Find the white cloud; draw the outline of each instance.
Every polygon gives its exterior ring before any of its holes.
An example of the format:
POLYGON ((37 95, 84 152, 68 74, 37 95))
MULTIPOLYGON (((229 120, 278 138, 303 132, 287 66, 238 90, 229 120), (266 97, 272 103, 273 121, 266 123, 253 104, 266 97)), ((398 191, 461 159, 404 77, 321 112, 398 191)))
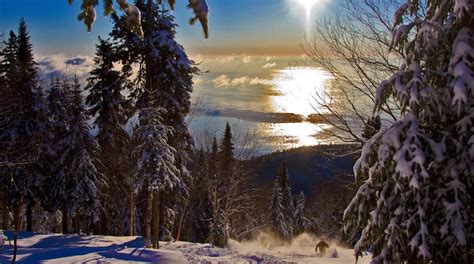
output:
POLYGON ((276 66, 277 65, 274 61, 273 63, 267 63, 261 68, 267 69, 268 68, 272 68, 276 66))
POLYGON ((245 56, 242 58, 242 62, 246 64, 246 63, 250 63, 252 61, 252 57, 250 56, 245 56))
POLYGON ((233 55, 222 56, 218 56, 214 58, 214 61, 218 63, 224 63, 222 64, 229 63, 236 61, 240 61, 245 64, 252 62, 252 56, 247 55, 243 54, 238 55, 232 54, 233 55))
POLYGON ((231 79, 226 75, 220 75, 212 81, 215 86, 218 87, 226 87, 230 85, 231 79))
POLYGON ((256 77, 240 76, 242 77, 230 78, 229 76, 225 75, 220 75, 212 81, 215 87, 227 87, 232 86, 234 87, 239 86, 254 85, 258 85, 262 84, 267 85, 273 84, 271 80, 263 79, 256 77))
POLYGON ((80 81, 84 81, 88 77, 89 73, 94 65, 93 58, 89 56, 80 55, 72 57, 68 57, 61 53, 56 54, 45 56, 38 56, 35 58, 38 65, 39 77, 45 81, 50 81, 47 79, 54 77, 71 77, 76 74, 80 81))
POLYGON ((232 55, 228 55, 230 56, 219 56, 215 58, 215 61, 219 63, 228 63, 233 62, 236 58, 236 56, 232 55))

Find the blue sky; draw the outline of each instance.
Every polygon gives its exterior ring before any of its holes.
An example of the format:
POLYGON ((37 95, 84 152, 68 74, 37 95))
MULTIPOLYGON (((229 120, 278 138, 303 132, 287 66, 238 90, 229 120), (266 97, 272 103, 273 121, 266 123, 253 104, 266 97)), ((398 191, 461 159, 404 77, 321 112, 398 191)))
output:
MULTIPOLYGON (((176 22, 181 26, 178 30, 178 38, 190 53, 212 55, 235 54, 301 54, 299 46, 307 31, 305 12, 304 8, 295 0, 207 0, 211 10, 210 19, 210 36, 209 40, 204 40, 199 26, 189 26, 187 22, 193 13, 185 7, 187 0, 177 0, 176 22)), ((112 26, 110 19, 99 15, 91 33, 86 32, 85 26, 76 19, 79 12, 80 0, 76 0, 72 6, 68 5, 66 0, 0 0, 0 32, 8 33, 9 29, 16 29, 18 22, 21 17, 25 18, 30 30, 36 53, 42 55, 61 53, 73 56, 78 54, 89 55, 93 54, 98 35, 106 36, 112 26)), ((312 20, 327 14, 333 4, 327 0, 321 0, 314 6, 312 20)), ((103 13, 99 6, 98 14, 103 13)))

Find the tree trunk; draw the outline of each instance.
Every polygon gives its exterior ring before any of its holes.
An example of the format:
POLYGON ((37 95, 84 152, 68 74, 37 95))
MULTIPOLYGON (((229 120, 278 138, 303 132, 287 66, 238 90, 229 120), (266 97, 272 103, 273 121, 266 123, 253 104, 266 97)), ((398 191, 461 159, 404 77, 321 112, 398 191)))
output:
POLYGON ((12 260, 11 264, 15 263, 16 259, 17 251, 17 247, 18 233, 20 229, 21 224, 21 220, 20 215, 21 209, 23 202, 23 195, 20 195, 20 198, 16 205, 14 209, 14 232, 13 236, 14 242, 14 247, 12 260))
POLYGON ((129 236, 134 236, 135 234, 135 216, 136 218, 135 211, 135 197, 133 191, 130 194, 130 207, 129 211, 130 215, 129 232, 129 236))
POLYGON ((8 210, 7 199, 7 195, 6 190, 4 193, 3 191, 2 202, 2 228, 3 230, 7 230, 8 228, 8 210))
POLYGON ((69 222, 67 210, 65 207, 66 206, 63 206, 62 213, 62 233, 64 234, 68 234, 68 222, 69 222))
POLYGON ((158 209, 159 213, 159 222, 160 220, 159 227, 159 236, 163 235, 164 229, 165 218, 164 217, 164 211, 165 213, 164 207, 165 203, 164 202, 164 192, 162 191, 158 193, 159 201, 158 199, 159 207, 158 209))
POLYGON ((146 210, 145 225, 145 247, 151 247, 151 229, 152 207, 153 193, 152 191, 148 191, 147 206, 146 210))
POLYGON ((103 235, 108 235, 108 229, 109 223, 107 207, 107 202, 109 201, 105 201, 103 211, 102 209, 101 225, 101 229, 100 233, 103 235))
POLYGON ((161 218, 159 214, 159 200, 158 202, 159 196, 159 191, 154 189, 153 194, 153 213, 152 217, 153 221, 153 248, 159 248, 159 234, 160 218, 161 218))
POLYGON ((78 234, 79 236, 80 232, 80 218, 79 213, 76 212, 76 213, 73 218, 72 220, 73 224, 73 233, 78 234))
POLYGON ((27 198, 26 209, 26 215, 27 227, 27 231, 32 232, 33 230, 33 224, 32 207, 32 200, 31 198, 27 198))
POLYGON ((186 217, 187 211, 189 204, 189 200, 190 196, 188 194, 188 198, 187 196, 184 207, 179 221, 177 230, 175 240, 179 242, 181 234, 182 226, 186 217))

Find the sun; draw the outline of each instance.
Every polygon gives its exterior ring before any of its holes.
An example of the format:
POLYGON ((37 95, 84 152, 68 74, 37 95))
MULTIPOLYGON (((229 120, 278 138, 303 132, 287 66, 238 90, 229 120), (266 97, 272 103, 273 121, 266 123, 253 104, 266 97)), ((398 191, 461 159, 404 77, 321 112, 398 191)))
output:
POLYGON ((298 0, 298 3, 304 7, 306 11, 306 15, 308 19, 311 15, 311 12, 314 5, 315 4, 320 1, 318 0, 298 0))

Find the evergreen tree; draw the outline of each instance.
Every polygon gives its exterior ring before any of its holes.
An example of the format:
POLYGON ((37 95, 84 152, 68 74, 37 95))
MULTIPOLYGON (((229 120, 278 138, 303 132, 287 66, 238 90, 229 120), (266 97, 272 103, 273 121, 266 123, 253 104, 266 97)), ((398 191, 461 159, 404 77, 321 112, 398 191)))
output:
POLYGON ((348 229, 363 229, 361 236, 355 247, 356 254, 361 255, 363 251, 371 249, 375 263, 398 263, 402 262, 419 263, 467 263, 473 260, 467 256, 472 249, 474 240, 472 196, 473 192, 474 114, 474 70, 473 66, 474 50, 474 3, 470 1, 408 1, 396 11, 392 45, 403 50, 403 59, 399 70, 386 81, 382 82, 377 91, 376 111, 391 97, 401 106, 402 111, 399 120, 376 134, 364 145, 362 153, 354 168, 357 178, 361 183, 358 192, 346 210, 345 217, 348 229))
POLYGON ((70 153, 67 162, 67 173, 72 182, 71 192, 67 194, 72 203, 68 206, 68 214, 75 215, 85 216, 95 222, 98 220, 100 209, 99 193, 100 175, 96 167, 97 162, 96 159, 98 145, 90 133, 90 129, 87 120, 82 97, 80 84, 76 76, 73 83, 71 106, 71 113, 69 123, 70 131, 67 143, 69 145, 70 153))
POLYGON ((24 202, 27 206, 27 230, 31 231, 33 227, 31 209, 35 193, 39 192, 42 182, 42 178, 38 172, 36 167, 38 152, 35 134, 37 130, 37 110, 41 99, 41 90, 38 85, 36 64, 33 57, 32 46, 25 21, 21 19, 17 34, 10 32, 8 41, 2 52, 2 60, 0 71, 5 81, 4 87, 1 93, 5 117, 2 122, 1 142, 6 154, 2 156, 2 161, 9 166, 2 168, 2 181, 6 183, 11 207, 14 209, 16 232, 20 225, 19 213, 24 202))
MULTIPOLYGON (((12 179, 14 170, 13 167, 16 162, 17 157, 17 152, 14 139, 15 137, 15 120, 18 116, 19 106, 16 102, 19 98, 17 89, 15 89, 15 82, 17 78, 17 68, 16 57, 18 50, 18 46, 16 34, 12 31, 10 31, 8 40, 4 43, 4 47, 1 52, 0 75, 0 89, 0 149, 3 151, 0 151, 0 184, 4 193, 3 198, 2 205, 8 207, 9 204, 7 195, 16 188, 13 183, 12 179)), ((8 219, 7 212, 4 210, 3 220, 8 219)), ((4 222, 4 227, 8 227, 7 226, 4 222)))
POLYGON ((212 205, 210 199, 209 187, 210 181, 209 177, 207 159, 204 150, 202 149, 198 152, 198 156, 195 167, 193 171, 193 183, 190 192, 189 213, 188 211, 190 230, 190 241, 194 242, 205 243, 209 237, 210 233, 210 226, 212 218, 212 205))
POLYGON ((98 156, 102 167, 98 168, 104 176, 105 184, 102 185, 101 193, 104 211, 102 222, 102 232, 108 234, 123 235, 125 227, 123 222, 127 222, 127 200, 122 199, 124 194, 131 196, 132 194, 130 178, 132 171, 131 145, 130 139, 124 128, 126 122, 127 116, 126 112, 127 106, 126 100, 122 94, 126 80, 119 71, 114 69, 115 55, 116 51, 111 42, 99 38, 99 42, 94 60, 96 66, 91 72, 85 89, 90 92, 86 99, 86 103, 89 108, 89 115, 95 119, 94 124, 98 130, 97 139, 100 149, 98 156))
MULTIPOLYGON (((173 18, 164 7, 160 11, 160 5, 152 0, 145 1, 140 0, 136 2, 136 7, 140 9, 144 34, 143 40, 126 30, 126 17, 119 18, 115 16, 115 27, 111 35, 118 47, 117 53, 123 65, 123 75, 130 77, 134 64, 140 64, 141 69, 133 83, 131 95, 133 99, 134 106, 138 112, 146 108, 167 109, 160 114, 163 125, 170 127, 166 136, 168 146, 175 150, 174 157, 174 165, 177 169, 177 176, 182 184, 176 186, 173 192, 168 191, 159 193, 164 197, 160 200, 159 211, 163 223, 172 223, 175 219, 163 219, 165 212, 174 211, 171 215, 177 215, 183 211, 175 211, 184 207, 175 205, 179 201, 184 201, 183 197, 188 195, 187 184, 190 180, 190 174, 186 167, 189 161, 189 155, 193 148, 193 141, 185 121, 185 116, 189 113, 190 103, 190 95, 192 91, 192 76, 197 70, 187 56, 182 46, 175 40, 176 32, 173 18)), ((160 226, 166 229, 170 226, 160 226)))
POLYGON ((220 147, 220 154, 219 152, 221 163, 221 173, 224 174, 220 177, 226 178, 230 177, 230 172, 232 169, 232 165, 234 158, 234 146, 232 141, 233 139, 231 128, 228 122, 227 121, 226 126, 220 147))
MULTIPOLYGON (((37 73, 36 62, 34 61, 32 45, 25 21, 21 18, 18 30, 18 36, 17 40, 18 49, 16 57, 17 67, 17 77, 14 85, 19 94, 19 104, 21 107, 20 118, 15 126, 18 128, 17 133, 19 141, 18 149, 22 147, 28 146, 23 155, 30 164, 34 164, 36 160, 38 153, 36 148, 37 144, 32 140, 37 130, 36 114, 37 104, 37 93, 40 88, 37 81, 37 73)), ((40 188, 42 180, 39 178, 39 174, 35 170, 33 165, 20 167, 24 178, 23 183, 17 182, 17 184, 24 184, 23 188, 25 201, 27 208, 27 230, 32 231, 32 221, 31 210, 34 202, 33 200, 34 194, 40 188)))
POLYGON ((309 230, 310 226, 310 221, 306 216, 305 208, 306 206, 306 199, 304 194, 301 190, 301 192, 296 201, 296 203, 294 215, 294 235, 297 235, 306 231, 309 230))
POLYGON ((283 199, 282 191, 280 185, 280 183, 277 178, 274 184, 272 191, 271 202, 270 206, 271 212, 271 224, 275 232, 279 235, 284 239, 287 240, 291 239, 291 235, 288 231, 287 220, 284 214, 283 199))
POLYGON ((2 56, 2 60, 0 66, 0 70, 2 74, 1 74, 5 81, 4 86, 2 90, 2 98, 6 99, 6 98, 10 97, 11 98, 13 94, 11 93, 15 92, 15 81, 17 80, 18 72, 17 58, 18 48, 18 43, 16 34, 12 31, 10 31, 8 40, 4 43, 4 47, 1 54, 2 56))
POLYGON ((220 164, 218 151, 219 153, 219 146, 216 137, 213 137, 212 145, 210 151, 210 156, 208 160, 209 177, 212 181, 216 181, 219 168, 220 168, 219 164, 220 164))
POLYGON ((146 244, 155 248, 159 248, 158 241, 158 234, 159 222, 164 219, 156 219, 160 216, 156 209, 158 196, 162 197, 164 192, 179 190, 184 183, 179 177, 179 170, 176 166, 175 160, 176 150, 167 143, 167 137, 171 128, 164 125, 162 119, 161 114, 164 110, 157 108, 143 108, 139 114, 139 124, 136 130, 135 134, 140 144, 136 151, 138 154, 138 162, 135 174, 136 181, 136 191, 147 190, 149 194, 147 204, 148 207, 145 218, 146 232, 146 244), (154 234, 152 244, 150 240, 151 232, 151 225, 152 221, 154 234))
POLYGON ((287 231, 290 238, 293 237, 293 218, 295 210, 294 203, 292 195, 291 186, 289 180, 288 165, 285 161, 280 168, 278 179, 277 179, 281 193, 282 197, 283 215, 284 213, 287 229, 287 231))
POLYGON ((48 197, 44 204, 49 211, 53 212, 61 209, 63 218, 63 233, 68 233, 68 222, 70 199, 69 193, 72 183, 69 177, 68 170, 68 159, 71 152, 71 146, 69 140, 69 136, 71 132, 69 120, 71 120, 69 108, 71 104, 68 95, 69 84, 61 82, 58 78, 51 80, 49 92, 46 99, 49 114, 48 135, 45 153, 45 165, 49 173, 45 185, 45 190, 48 190, 48 197))

